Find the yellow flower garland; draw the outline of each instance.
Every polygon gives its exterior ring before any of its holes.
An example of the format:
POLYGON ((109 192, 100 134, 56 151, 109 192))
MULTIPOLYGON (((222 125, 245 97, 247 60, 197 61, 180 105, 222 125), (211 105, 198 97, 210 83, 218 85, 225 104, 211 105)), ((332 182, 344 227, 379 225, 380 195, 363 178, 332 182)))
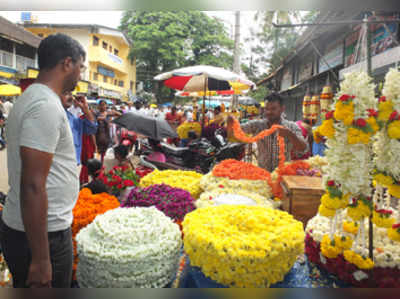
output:
POLYGON ((324 120, 318 130, 319 134, 328 138, 333 138, 335 134, 335 130, 333 124, 334 124, 334 120, 332 119, 327 119, 329 120, 324 120))
POLYGON ((331 218, 335 216, 336 210, 327 208, 327 207, 322 204, 319 207, 318 212, 320 215, 326 217, 331 218))
POLYGON ((349 262, 355 265, 360 269, 366 270, 371 269, 374 267, 374 262, 369 258, 365 258, 351 250, 345 250, 344 253, 344 258, 349 262))
POLYGON ((332 198, 328 192, 321 197, 321 204, 330 209, 333 210, 343 209, 343 208, 347 207, 348 201, 348 197, 350 196, 346 196, 342 198, 336 197, 332 198))
POLYGON ((321 252, 325 257, 330 258, 336 258, 342 251, 342 249, 341 248, 336 246, 334 241, 331 240, 329 236, 330 235, 324 235, 324 236, 321 243, 321 252))
POLYGON ((178 188, 186 190, 191 193, 193 198, 199 198, 201 191, 200 184, 200 180, 202 177, 202 175, 193 171, 167 170, 160 171, 156 170, 143 177, 140 181, 140 187, 144 188, 156 184, 165 184, 175 188, 178 188))
POLYGON ((395 223, 395 219, 392 217, 386 217, 380 213, 377 213, 375 210, 373 213, 372 221, 376 226, 384 228, 390 228, 395 223))
POLYGON ((217 282, 227 286, 240 287, 264 287, 282 280, 295 263, 297 256, 304 252, 304 236, 303 225, 287 213, 280 211, 257 206, 229 205, 221 205, 221 206, 198 209, 186 215, 183 223, 184 243, 184 248, 190 259, 191 265, 200 267, 204 274, 217 282))
POLYGON ((389 228, 387 232, 388 236, 391 240, 396 242, 400 242, 400 233, 397 229, 389 228))
POLYGON ((347 215, 355 221, 358 221, 365 217, 369 217, 371 215, 371 211, 369 207, 366 205, 360 200, 357 206, 356 207, 348 206, 347 211, 347 215))
POLYGON ((393 139, 400 139, 400 121, 398 120, 391 122, 388 126, 387 132, 389 137, 393 139))
POLYGON ((354 117, 354 103, 352 102, 348 103, 343 103, 342 101, 338 101, 335 106, 335 109, 334 116, 336 120, 343 121, 344 125, 348 126, 352 124, 354 117))
POLYGON ((390 176, 385 175, 381 173, 379 173, 374 175, 374 180, 375 180, 380 184, 383 186, 387 187, 393 184, 394 182, 392 177, 390 176))
POLYGON ((381 121, 387 122, 389 120, 390 116, 393 111, 393 105, 391 101, 386 101, 384 102, 380 102, 378 108, 379 112, 378 116, 378 120, 381 121))
POLYGON ((344 221, 343 224, 343 230, 348 233, 350 233, 354 235, 357 235, 359 227, 358 226, 356 222, 352 222, 344 221))
POLYGON ((353 243, 353 239, 347 236, 339 236, 335 235, 334 238, 336 246, 342 250, 343 251, 351 248, 353 243))
POLYGON ((400 198, 400 185, 395 184, 391 184, 393 185, 388 186, 388 192, 393 196, 397 198, 400 198))
POLYGON ((357 144, 359 143, 364 144, 368 144, 370 140, 371 135, 368 133, 363 132, 363 131, 356 128, 349 128, 347 132, 347 137, 349 145, 350 144, 357 144))

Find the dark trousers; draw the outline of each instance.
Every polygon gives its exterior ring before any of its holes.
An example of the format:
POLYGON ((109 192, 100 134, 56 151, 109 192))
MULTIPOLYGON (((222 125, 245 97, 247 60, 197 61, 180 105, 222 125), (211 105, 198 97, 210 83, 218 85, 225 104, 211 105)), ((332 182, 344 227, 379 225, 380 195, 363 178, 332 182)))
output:
MULTIPOLYGON (((4 258, 12 275, 14 288, 22 288, 26 287, 26 282, 31 261, 31 252, 25 232, 17 231, 7 226, 0 217, 0 243, 4 258)), ((48 238, 50 251, 50 255, 52 267, 52 287, 61 288, 69 288, 71 285, 73 256, 72 241, 72 233, 70 228, 66 229, 66 230, 48 233, 48 238)))

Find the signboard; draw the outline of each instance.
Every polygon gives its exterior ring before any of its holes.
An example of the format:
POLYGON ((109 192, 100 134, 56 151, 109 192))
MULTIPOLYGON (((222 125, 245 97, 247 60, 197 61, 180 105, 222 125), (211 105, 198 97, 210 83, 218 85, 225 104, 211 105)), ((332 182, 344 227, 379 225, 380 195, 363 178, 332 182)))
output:
POLYGON ((97 71, 99 73, 103 75, 104 76, 106 76, 114 78, 115 76, 114 71, 108 69, 100 66, 98 66, 97 71))
POLYGON ((120 93, 115 91, 102 88, 100 88, 99 91, 99 95, 102 96, 112 98, 121 99, 121 95, 120 93))
MULTIPOLYGON (((371 51, 371 55, 374 56, 387 50, 391 48, 395 45, 391 36, 390 32, 395 36, 397 36, 398 28, 398 23, 386 23, 386 27, 390 30, 386 30, 385 26, 381 23, 376 24, 371 24, 370 28, 372 32, 371 51)), ((358 53, 358 57, 356 62, 357 50, 357 45, 360 39, 361 41, 361 35, 360 35, 362 26, 360 25, 355 26, 351 35, 346 38, 345 43, 345 66, 349 66, 365 59, 365 44, 360 43, 358 53)), ((399 15, 395 14, 391 16, 384 16, 385 20, 389 20, 396 19, 399 15)), ((369 20, 373 20, 370 17, 369 20)))
POLYGON ((39 74, 39 70, 38 69, 28 68, 27 71, 27 78, 37 78, 38 74, 39 74))
POLYGON ((115 55, 111 54, 113 53, 108 53, 108 56, 114 63, 121 64, 123 63, 123 60, 119 57, 115 55))
POLYGON ((323 56, 324 57, 319 59, 319 64, 318 73, 321 73, 329 69, 329 68, 333 68, 343 63, 343 45, 342 41, 339 41, 334 44, 330 47, 328 47, 323 56), (325 62, 326 60, 327 64, 325 62))
POLYGON ((79 93, 83 93, 87 94, 89 90, 89 82, 85 81, 79 81, 74 91, 75 92, 79 93))
POLYGON ((30 12, 21 12, 21 21, 24 22, 31 22, 32 18, 32 13, 30 12))
POLYGON ((290 67, 290 66, 283 71, 283 75, 281 85, 281 91, 288 89, 292 84, 292 73, 290 67))

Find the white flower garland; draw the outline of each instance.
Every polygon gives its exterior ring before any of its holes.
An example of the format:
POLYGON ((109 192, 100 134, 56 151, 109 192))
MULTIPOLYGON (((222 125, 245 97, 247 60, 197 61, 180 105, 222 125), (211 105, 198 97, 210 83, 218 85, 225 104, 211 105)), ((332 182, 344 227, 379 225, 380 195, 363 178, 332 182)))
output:
POLYGON ((109 211, 102 215, 97 216, 92 223, 80 231, 76 237, 79 261, 77 272, 77 278, 81 287, 163 287, 173 279, 177 268, 182 244, 181 235, 178 225, 174 223, 160 211, 153 207, 147 208, 119 208, 109 211))

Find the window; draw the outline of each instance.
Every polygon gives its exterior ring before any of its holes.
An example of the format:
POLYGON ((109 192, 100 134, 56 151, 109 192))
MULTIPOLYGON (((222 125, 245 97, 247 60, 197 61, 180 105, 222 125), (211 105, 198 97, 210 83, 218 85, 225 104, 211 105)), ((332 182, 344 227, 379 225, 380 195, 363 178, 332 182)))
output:
POLYGON ((118 85, 118 80, 116 78, 114 81, 114 85, 118 86, 116 85, 118 85))
POLYGON ((98 73, 93 73, 93 80, 98 81, 98 73))
POLYGON ((98 46, 99 44, 99 38, 97 36, 93 36, 93 46, 98 46))
POLYGON ((133 91, 134 82, 132 81, 130 81, 130 90, 133 91))
POLYGON ((124 87, 124 81, 120 80, 122 81, 119 81, 119 85, 120 87, 124 87))
POLYGON ((109 52, 112 53, 112 46, 110 44, 109 48, 109 52))
POLYGON ((103 74, 103 82, 106 83, 108 82, 108 80, 107 76, 104 76, 103 74))
POLYGON ((118 56, 119 52, 117 49, 114 49, 114 55, 118 56))
POLYGON ((108 44, 107 43, 103 41, 102 44, 102 46, 106 51, 108 47, 108 44))

